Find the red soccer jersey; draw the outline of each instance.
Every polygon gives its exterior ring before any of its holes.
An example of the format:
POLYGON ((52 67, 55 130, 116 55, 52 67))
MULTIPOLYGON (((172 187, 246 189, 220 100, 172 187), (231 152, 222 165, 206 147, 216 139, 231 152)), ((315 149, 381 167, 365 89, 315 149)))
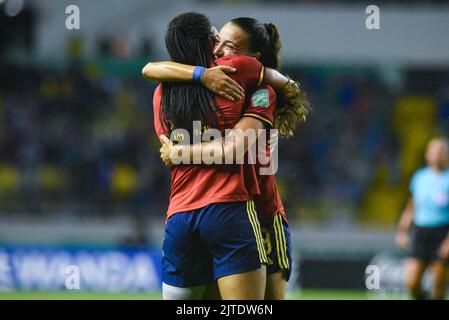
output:
POLYGON ((254 202, 259 220, 262 225, 270 223, 275 215, 279 213, 283 216, 284 219, 287 223, 287 219, 285 211, 280 195, 278 191, 277 186, 274 175, 259 175, 258 172, 260 164, 256 166, 256 170, 260 193, 259 195, 253 195, 254 202))
MULTIPOLYGON (((231 164, 233 165, 179 165, 170 167, 171 177, 171 192, 167 218, 176 213, 197 209, 212 203, 244 201, 249 200, 249 193, 244 182, 246 182, 243 165, 231 164)), ((264 70, 261 64, 256 59, 243 56, 234 56, 216 59, 216 64, 231 66, 237 69, 236 73, 230 76, 244 88, 245 92, 249 92, 262 82, 264 70)), ((216 115, 217 121, 222 128, 232 128, 242 116, 245 104, 245 98, 237 102, 228 101, 220 97, 216 97, 216 103, 220 110, 216 115)), ((161 101, 163 86, 159 86, 153 96, 154 124, 157 135, 171 135, 164 128, 160 121, 161 101)), ((256 178, 248 184, 257 184, 256 178)))
MULTIPOLYGON (((283 218, 287 221, 285 212, 281 198, 278 191, 274 175, 260 175, 260 167, 268 168, 271 164, 261 164, 258 156, 254 166, 257 179, 259 192, 252 192, 252 196, 256 207, 257 214, 261 224, 266 224, 271 222, 273 217, 278 213, 282 214, 283 218)), ((276 103, 276 93, 270 86, 264 85, 258 88, 253 94, 243 115, 248 116, 258 117, 271 127, 274 122, 276 103)), ((270 157, 270 151, 268 147, 269 134, 265 139, 261 137, 262 146, 261 150, 256 151, 265 153, 268 158, 270 157)), ((251 175, 252 171, 250 170, 246 173, 247 183, 251 183, 252 179, 251 175)), ((249 187, 250 191, 254 191, 254 188, 249 187)))

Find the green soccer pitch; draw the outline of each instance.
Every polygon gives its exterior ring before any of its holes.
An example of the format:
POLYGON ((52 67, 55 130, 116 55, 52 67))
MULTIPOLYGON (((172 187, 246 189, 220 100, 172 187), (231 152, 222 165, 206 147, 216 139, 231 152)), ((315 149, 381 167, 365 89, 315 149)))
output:
MULTIPOLYGON (((80 292, 56 292, 52 293, 32 292, 13 292, 9 293, 0 293, 0 300, 156 300, 161 299, 161 294, 156 293, 152 294, 115 293, 102 293, 80 292)), ((348 291, 342 290, 338 291, 330 290, 304 290, 288 294, 286 299, 293 300, 358 300, 381 299, 403 299, 403 297, 386 296, 378 297, 370 295, 363 291, 348 291)))

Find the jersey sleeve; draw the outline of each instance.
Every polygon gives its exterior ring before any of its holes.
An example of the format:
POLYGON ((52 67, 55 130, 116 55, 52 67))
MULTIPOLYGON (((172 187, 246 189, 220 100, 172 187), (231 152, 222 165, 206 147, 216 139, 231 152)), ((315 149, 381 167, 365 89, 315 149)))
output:
POLYGON ((169 134, 162 123, 161 120, 160 113, 161 115, 161 107, 162 91, 162 87, 158 86, 155 91, 153 97, 153 104, 154 126, 156 133, 158 137, 161 135, 165 135, 169 137, 169 134))
POLYGON ((260 86, 251 96, 245 109, 242 117, 251 117, 257 119, 261 121, 269 128, 274 127, 274 122, 276 106, 276 93, 271 87, 267 86, 260 86))
POLYGON ((233 56, 230 61, 236 70, 237 81, 246 89, 253 88, 258 86, 262 84, 264 77, 265 70, 261 63, 256 59, 251 57, 243 56, 233 56))

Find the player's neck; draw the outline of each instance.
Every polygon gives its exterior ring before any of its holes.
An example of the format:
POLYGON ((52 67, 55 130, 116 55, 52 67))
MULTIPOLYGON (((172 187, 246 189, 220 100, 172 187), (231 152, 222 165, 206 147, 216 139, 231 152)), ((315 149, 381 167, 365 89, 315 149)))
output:
POLYGON ((439 165, 435 165, 433 166, 429 166, 429 167, 434 173, 439 174, 446 170, 447 166, 446 165, 442 165, 438 166, 439 165))

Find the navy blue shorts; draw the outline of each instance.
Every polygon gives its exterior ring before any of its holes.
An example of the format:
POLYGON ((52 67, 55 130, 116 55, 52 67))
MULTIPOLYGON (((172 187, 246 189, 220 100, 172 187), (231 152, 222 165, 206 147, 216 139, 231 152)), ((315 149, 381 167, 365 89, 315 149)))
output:
POLYGON ((449 259, 443 259, 437 255, 440 247, 447 236, 449 232, 449 225, 446 225, 438 227, 421 227, 414 225, 413 235, 411 243, 411 249, 410 256, 414 258, 428 262, 437 261, 441 261, 449 263, 449 259))
POLYGON ((277 214, 271 223, 262 225, 262 232, 266 251, 268 259, 267 270, 267 275, 269 275, 278 272, 283 272, 287 282, 290 278, 292 268, 291 245, 291 238, 289 229, 281 214, 277 214))
POLYGON ((209 284, 218 279, 225 276, 256 270, 263 264, 267 264, 267 258, 264 247, 261 230, 257 217, 253 201, 237 202, 211 204, 199 209, 175 214, 169 218, 165 226, 165 232, 163 246, 162 273, 162 279, 164 283, 178 287, 189 287, 209 284))

